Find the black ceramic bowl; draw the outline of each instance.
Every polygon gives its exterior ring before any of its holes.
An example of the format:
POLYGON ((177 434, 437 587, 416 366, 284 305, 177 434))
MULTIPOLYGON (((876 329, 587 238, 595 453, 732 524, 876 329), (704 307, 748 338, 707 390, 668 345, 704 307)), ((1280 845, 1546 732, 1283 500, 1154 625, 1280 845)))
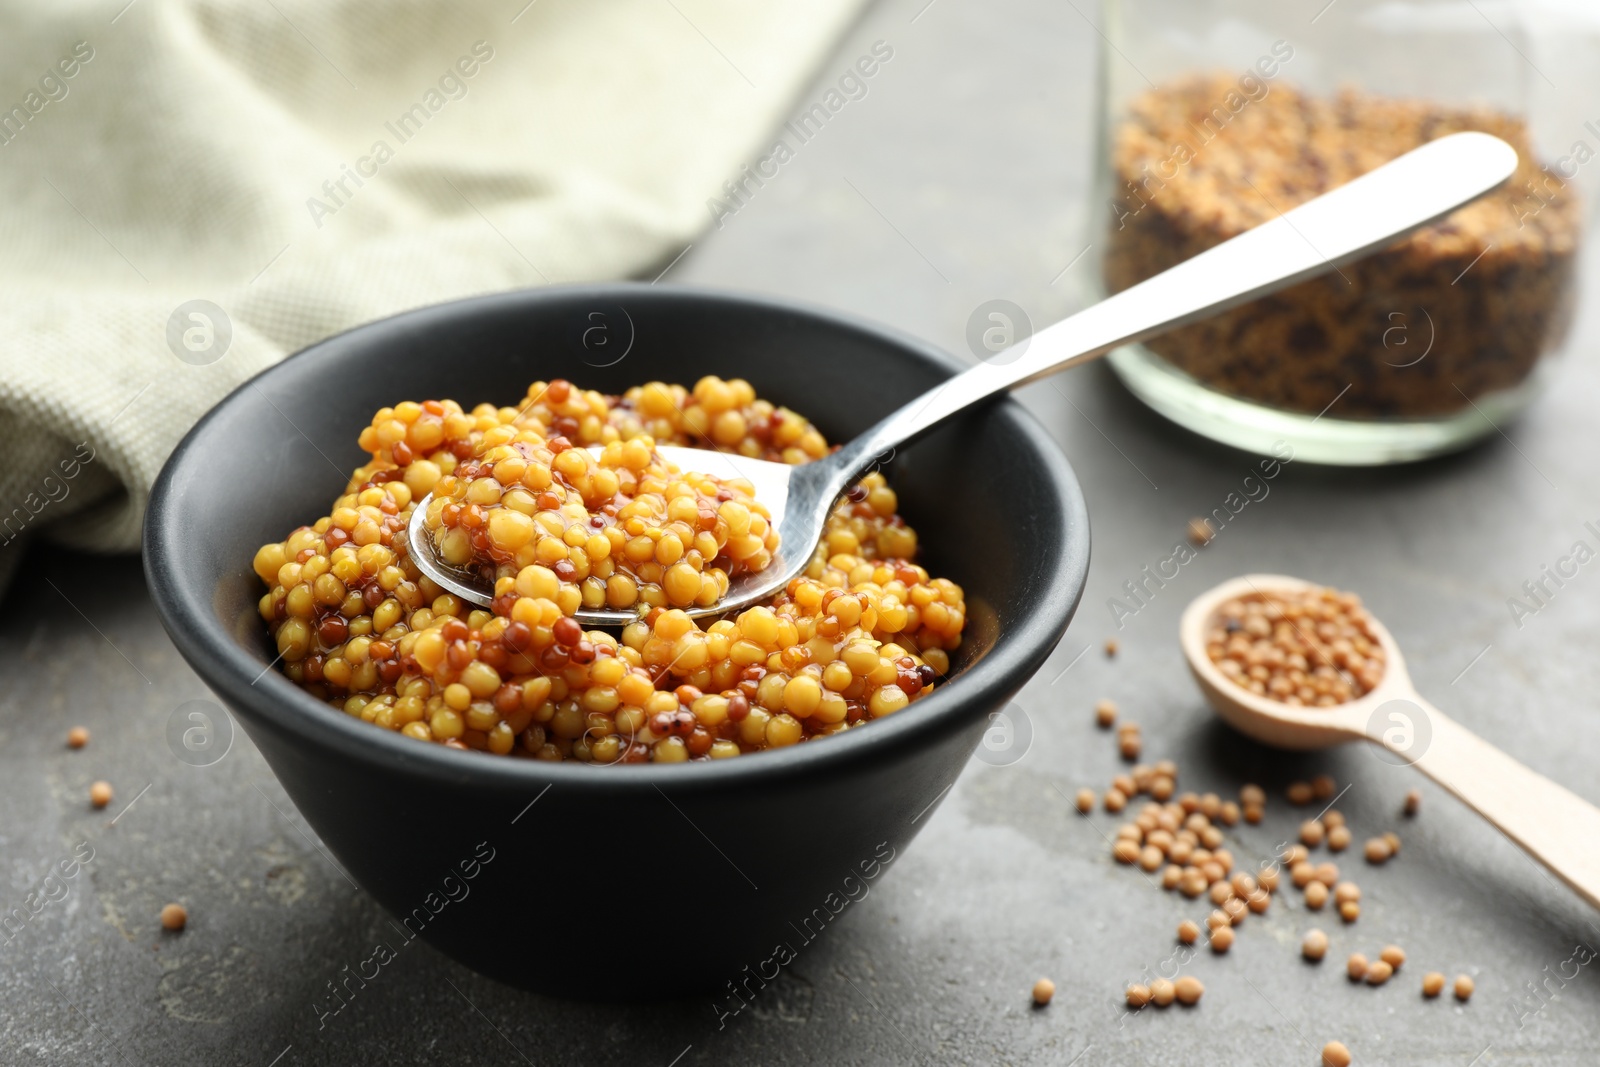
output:
POLYGON ((256 608, 263 590, 250 565, 257 547, 323 515, 362 456, 355 438, 377 408, 409 398, 516 403, 530 381, 561 376, 609 392, 654 379, 690 383, 707 373, 748 378, 760 395, 809 415, 829 439, 840 443, 959 369, 954 360, 917 340, 841 316, 744 295, 624 284, 516 292, 436 306, 366 325, 313 346, 247 382, 202 419, 174 451, 151 494, 144 541, 146 575, 167 631, 189 663, 236 715, 305 817, 346 870, 395 917, 395 940, 419 936, 473 969, 522 988, 591 1000, 671 997, 773 973, 891 866, 971 756, 990 719, 1043 663, 1066 628, 1086 579, 1090 534, 1079 486, 1057 447, 1032 417, 1009 399, 944 426, 899 452, 889 473, 931 571, 965 587, 970 622, 951 680, 904 712, 830 739, 713 763, 605 768, 495 757, 416 742, 329 709, 268 668, 276 653, 256 608))

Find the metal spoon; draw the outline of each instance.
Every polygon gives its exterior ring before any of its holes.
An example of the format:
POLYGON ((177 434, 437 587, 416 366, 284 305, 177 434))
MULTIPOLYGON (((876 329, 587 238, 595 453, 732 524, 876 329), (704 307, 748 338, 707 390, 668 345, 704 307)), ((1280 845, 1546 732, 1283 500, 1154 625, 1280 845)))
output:
MULTIPOLYGON (((1310 278, 1399 240, 1503 184, 1515 171, 1518 155, 1508 144, 1487 134, 1466 131, 1438 139, 1047 328, 1016 347, 1015 359, 985 361, 935 387, 825 458, 794 467, 701 450, 661 448, 663 455, 680 467, 715 475, 746 477, 757 486, 756 499, 766 504, 782 540, 767 569, 738 576, 717 605, 685 609, 692 616, 723 614, 769 599, 806 568, 835 503, 858 479, 898 447, 946 419, 1010 389, 1310 278)), ((409 537, 417 567, 441 586, 479 605, 489 605, 493 594, 473 576, 456 573, 439 560, 422 520, 429 499, 416 506, 409 537)), ((636 617, 632 610, 583 610, 575 616, 585 626, 621 625, 636 617)))
POLYGON ((1413 687, 1395 638, 1374 618, 1370 624, 1385 652, 1385 673, 1377 688, 1357 700, 1330 707, 1296 707, 1248 691, 1228 679, 1206 654, 1206 632, 1221 605, 1232 599, 1315 588, 1314 584, 1292 577, 1258 574, 1227 581, 1193 600, 1180 621, 1180 646, 1200 687, 1220 718, 1242 732, 1276 748, 1313 749, 1357 739, 1372 741, 1394 755, 1389 762, 1410 763, 1476 811, 1578 893, 1590 906, 1600 907, 1600 809, 1504 754, 1426 702, 1413 687))

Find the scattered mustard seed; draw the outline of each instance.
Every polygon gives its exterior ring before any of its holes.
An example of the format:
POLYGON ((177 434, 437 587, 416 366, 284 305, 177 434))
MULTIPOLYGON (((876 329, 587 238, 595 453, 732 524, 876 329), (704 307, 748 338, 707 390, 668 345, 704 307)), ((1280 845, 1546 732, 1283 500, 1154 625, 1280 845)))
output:
POLYGON ((1335 1040, 1327 1042, 1321 1051, 1321 1064, 1325 1067, 1349 1067, 1353 1061, 1351 1053, 1342 1042, 1335 1040))
POLYGON ((1311 782, 1314 798, 1320 800, 1330 800, 1337 794, 1337 783, 1332 776, 1324 774, 1313 777, 1311 782))
POLYGON ((1334 825, 1327 831, 1326 842, 1330 851, 1340 852, 1346 849, 1352 841, 1352 833, 1346 825, 1334 825))
POLYGON ((1401 843, 1399 836, 1393 831, 1387 831, 1381 835, 1382 840, 1388 845, 1391 856, 1398 855, 1400 851, 1401 843))
POLYGON ((1354 981, 1360 981, 1365 977, 1369 969, 1369 961, 1362 953, 1352 953, 1347 960, 1347 976, 1354 981))
POLYGON ((1380 959, 1370 963, 1366 971, 1365 980, 1369 985, 1376 986, 1384 984, 1393 974, 1393 966, 1384 960, 1380 959))
POLYGON ((1114 787, 1107 790, 1103 798, 1103 804, 1105 811, 1112 813, 1121 812, 1126 805, 1126 796, 1118 789, 1114 787))
POLYGON ((1329 808, 1320 816, 1324 824, 1329 829, 1341 826, 1345 826, 1347 821, 1343 813, 1335 809, 1329 808))
POLYGON ((88 745, 90 734, 87 728, 80 726, 74 726, 67 733, 67 746, 73 749, 80 749, 88 745))
POLYGON ((1384 947, 1380 953, 1380 959, 1389 964, 1394 971, 1400 970, 1406 958, 1404 950, 1397 946, 1392 944, 1384 947))
POLYGON ((96 808, 105 808, 111 801, 113 797, 113 787, 107 782, 102 780, 94 782, 90 787, 89 792, 90 803, 96 808))
POLYGON ((1139 757, 1142 747, 1142 742, 1138 732, 1124 733, 1119 738, 1118 744, 1120 754, 1123 759, 1130 762, 1135 760, 1139 757))
POLYGON ((1109 699, 1102 699, 1095 706, 1095 719, 1098 726, 1103 729, 1110 728, 1117 718, 1117 705, 1109 699))
POLYGON ((1422 980, 1422 992, 1425 997, 1432 998, 1438 996, 1443 990, 1445 983, 1445 977, 1441 972, 1433 971, 1425 974, 1422 980))
POLYGON ((1329 861, 1315 866, 1313 878, 1331 890, 1338 882, 1339 872, 1337 866, 1329 861))
POLYGON ((1360 917, 1360 903, 1353 900, 1338 902, 1338 909, 1341 919, 1346 923, 1353 923, 1360 917))
POLYGON ((1422 794, 1420 789, 1412 788, 1406 795, 1403 807, 1403 814, 1409 817, 1414 817, 1420 809, 1422 794))
POLYGON ((1041 1006, 1049 1004, 1055 993, 1055 985, 1051 979, 1041 977, 1034 985, 1032 991, 1032 997, 1035 1004, 1041 1006))
POLYGON ((1164 978, 1157 978, 1150 983, 1150 1000, 1159 1007, 1167 1007, 1175 1000, 1176 990, 1173 982, 1164 978))
POLYGON ((1212 931, 1211 935, 1210 946, 1213 952, 1219 954, 1226 953, 1233 945, 1235 938, 1234 930, 1230 927, 1222 927, 1212 931))
POLYGON ((1128 838, 1118 838, 1114 844, 1113 849, 1113 856, 1117 862, 1124 864, 1134 864, 1139 858, 1141 850, 1138 844, 1128 838))
POLYGON ((1141 1009, 1151 1002, 1151 989, 1141 984, 1132 984, 1127 987, 1125 995, 1127 1006, 1136 1009, 1141 1009))
POLYGON ((1294 781, 1286 789, 1286 797, 1291 805, 1302 806, 1309 804, 1314 798, 1313 788, 1309 783, 1302 781, 1294 781))
POLYGON ((1320 845, 1324 838, 1324 825, 1320 820, 1310 819, 1302 823, 1299 832, 1299 840, 1309 848, 1314 848, 1320 845))
POLYGON ((1240 789, 1239 800, 1242 805, 1251 806, 1264 806, 1266 799, 1265 791, 1259 786, 1254 784, 1247 784, 1240 789))
POLYGON ((1175 994, 1179 1002, 1187 1006, 1192 1006, 1198 1003, 1204 992, 1203 984, 1192 975, 1184 975, 1175 982, 1175 994))
POLYGON ((1195 517, 1190 520, 1187 527, 1187 535, 1190 541, 1198 547, 1204 547, 1214 538, 1215 534, 1212 525, 1208 519, 1201 517, 1195 517))
POLYGON ((1383 837, 1369 839, 1365 844, 1364 851, 1367 862, 1375 865, 1385 863, 1393 853, 1391 846, 1383 837))
POLYGON ((161 924, 165 930, 176 932, 184 929, 187 921, 187 911, 183 905, 175 902, 166 904, 162 909, 160 915, 161 924))
POLYGON ((1323 931, 1314 928, 1306 933, 1302 942, 1302 954, 1305 959, 1315 961, 1321 961, 1325 956, 1328 946, 1328 937, 1323 931))
POLYGON ((1457 976, 1454 985, 1454 994, 1457 999, 1463 1002, 1469 1000, 1475 989, 1475 982, 1469 975, 1462 974, 1457 976))
POLYGON ((1119 644, 1116 638, 1108 638, 1105 642, 1104 651, 1107 658, 1112 658, 1116 656, 1119 648, 1119 644))
POLYGON ((1086 788, 1080 788, 1077 792, 1075 798, 1076 809, 1082 814, 1088 814, 1093 810, 1096 798, 1093 790, 1086 788))
POLYGON ((1329 892, 1327 887, 1322 881, 1310 881, 1305 887, 1305 902, 1307 907, 1313 910, 1319 910, 1327 903, 1329 892))

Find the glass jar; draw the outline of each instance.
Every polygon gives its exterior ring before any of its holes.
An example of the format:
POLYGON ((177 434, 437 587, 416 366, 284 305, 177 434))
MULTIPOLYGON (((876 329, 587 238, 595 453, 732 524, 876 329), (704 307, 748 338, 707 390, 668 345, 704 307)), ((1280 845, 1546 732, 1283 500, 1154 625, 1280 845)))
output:
POLYGON ((1322 7, 1269 0, 1105 0, 1095 200, 1090 238, 1099 257, 1096 296, 1126 288, 1432 139, 1467 128, 1494 133, 1516 146, 1523 163, 1509 184, 1406 240, 1349 266, 1108 357, 1120 380, 1150 407, 1199 434, 1265 454, 1277 440, 1292 442, 1297 460, 1355 465, 1403 462, 1458 449, 1490 433, 1525 407, 1540 385, 1546 355, 1560 348, 1573 315, 1585 200, 1579 189, 1600 174, 1600 123, 1563 113, 1534 62, 1526 28, 1511 24, 1501 4, 1498 27, 1467 0, 1330 0, 1322 7))

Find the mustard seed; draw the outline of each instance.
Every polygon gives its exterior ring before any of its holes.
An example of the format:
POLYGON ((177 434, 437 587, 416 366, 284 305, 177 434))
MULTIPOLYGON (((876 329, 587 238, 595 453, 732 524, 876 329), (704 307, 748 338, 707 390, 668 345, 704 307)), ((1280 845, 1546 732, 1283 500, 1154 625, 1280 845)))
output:
POLYGON ((1320 816, 1326 828, 1330 829, 1341 826, 1345 826, 1347 821, 1345 815, 1336 809, 1329 808, 1320 816))
POLYGON ((1319 911, 1326 903, 1329 895, 1328 887, 1320 881, 1311 881, 1305 887, 1305 902, 1308 908, 1319 911))
POLYGON ((1119 826, 1115 833, 1115 840, 1129 840, 1137 844, 1141 843, 1143 838, 1143 830, 1135 824, 1130 823, 1119 826))
POLYGON ((1369 839, 1364 846, 1365 857, 1368 863, 1376 865, 1384 863, 1392 856, 1392 850, 1388 842, 1381 837, 1369 839))
POLYGON ((1329 861, 1316 866, 1313 875, 1314 879, 1330 889, 1334 887, 1338 881, 1338 867, 1329 861))
POLYGON ((1290 845, 1283 855, 1283 864, 1291 868, 1297 863, 1305 861, 1309 858, 1309 852, 1303 845, 1290 845))
POLYGON ((1150 1000, 1159 1007, 1168 1007, 1176 997, 1176 990, 1173 982, 1163 978, 1156 978, 1150 984, 1150 1000))
POLYGON ((1221 906, 1233 899, 1235 895, 1232 887, 1228 882, 1219 880, 1210 886, 1209 897, 1213 904, 1221 906))
POLYGON ((1039 978, 1032 990, 1032 997, 1035 1004, 1041 1006, 1049 1004, 1055 993, 1055 984, 1048 978, 1039 978))
POLYGON ((1204 992, 1204 988, 1201 982, 1191 975, 1185 975, 1176 980, 1175 987, 1176 999, 1185 1006, 1193 1006, 1200 1000, 1204 992))
POLYGON ((1352 980, 1359 981, 1365 977, 1369 968, 1369 963, 1366 957, 1360 953, 1354 953, 1347 959, 1347 975, 1352 980))
POLYGON ((1107 790, 1103 798, 1104 810, 1110 813, 1121 812, 1126 805, 1126 796, 1119 790, 1114 787, 1107 790))
POLYGON ((1139 864, 1141 869, 1149 873, 1153 873, 1161 868, 1165 860, 1163 853, 1159 848, 1153 845, 1147 845, 1139 852, 1139 864))
POLYGON ((1332 776, 1324 774, 1313 777, 1311 784, 1314 797, 1319 800, 1330 800, 1336 795, 1337 789, 1336 781, 1332 776))
POLYGON ((1276 865, 1262 868, 1258 877, 1259 885, 1269 893, 1277 891, 1280 879, 1280 872, 1278 867, 1276 865))
POLYGON ((1302 823, 1299 832, 1299 840, 1309 848, 1315 848, 1323 842, 1325 832, 1323 823, 1315 818, 1302 823))
POLYGON ((1391 856, 1399 854, 1401 843, 1399 836, 1394 831, 1387 831, 1381 835, 1382 840, 1388 845, 1391 856))
POLYGON ((1412 788, 1406 795, 1403 806, 1403 814, 1409 817, 1414 817, 1420 809, 1422 794, 1420 789, 1412 788))
POLYGON ((1138 844, 1126 838, 1118 838, 1114 844, 1113 849, 1113 856, 1117 862, 1124 864, 1134 864, 1139 858, 1141 849, 1138 844))
POLYGON ((1334 898, 1339 903, 1354 901, 1359 901, 1361 897, 1361 890, 1354 882, 1345 881, 1336 883, 1334 890, 1334 898))
POLYGON ((1187 537, 1196 547, 1203 547, 1211 541, 1215 535, 1210 521, 1202 517, 1196 517, 1189 520, 1187 527, 1187 537))
MULTIPOLYGON (((1311 589, 1301 593, 1244 596, 1224 603, 1208 623, 1204 637, 1208 659, 1233 683, 1250 692, 1293 706, 1335 706, 1365 695, 1377 686, 1384 673, 1384 654, 1371 621, 1356 597, 1329 589, 1311 589)), ((1327 799, 1334 795, 1332 778, 1320 775, 1305 803, 1314 795, 1327 799)))
POLYGON ((1210 946, 1213 952, 1219 954, 1226 953, 1233 945, 1235 938, 1234 932, 1231 926, 1215 929, 1211 935, 1210 946))
POLYGON ((1152 768, 1155 774, 1160 775, 1165 775, 1176 780, 1179 776, 1178 768, 1175 762, 1169 759, 1164 759, 1156 762, 1152 768))
POLYGON ((1245 805, 1242 810, 1243 817, 1246 822, 1252 825, 1258 825, 1264 816, 1264 810, 1262 806, 1256 805, 1245 805))
POLYGON ((1214 826, 1207 826, 1199 833, 1200 843, 1209 849, 1217 850, 1224 840, 1221 830, 1214 826))
POLYGON ((1226 912, 1220 909, 1215 909, 1207 916, 1206 923, 1208 930, 1214 930, 1219 927, 1232 925, 1232 919, 1226 912))
POLYGON ((1270 908, 1271 898, 1267 892, 1258 888, 1246 895, 1245 902, 1250 911, 1257 914, 1263 914, 1270 908))
POLYGON ((1177 929, 1177 936, 1180 943, 1187 944, 1194 944, 1199 936, 1200 930, 1199 925, 1192 920, 1185 920, 1181 922, 1177 929))
POLYGON ((1234 896, 1223 903, 1222 909, 1229 918, 1231 924, 1236 926, 1243 922, 1248 913, 1248 908, 1244 901, 1234 896))
POLYGON ((1380 953, 1380 959, 1389 964, 1394 971, 1400 970, 1406 958, 1406 954, 1400 947, 1391 944, 1384 947, 1380 953))
POLYGON ((1325 956, 1328 946, 1328 937, 1323 931, 1314 928, 1306 933, 1302 941, 1302 954, 1305 959, 1315 961, 1321 961, 1325 956))
POLYGON ((1142 741, 1137 733, 1128 733, 1121 736, 1118 743, 1120 755, 1123 759, 1131 762, 1139 757, 1142 747, 1142 741))
POLYGON ((1098 726, 1103 729, 1110 728, 1116 720, 1117 712, 1117 705, 1109 699, 1102 699, 1095 706, 1095 719, 1098 726))
POLYGON ((1369 985, 1376 986, 1384 984, 1393 974, 1393 966, 1384 960, 1380 959, 1371 963, 1366 971, 1365 980, 1369 985))
POLYGON ((1180 891, 1187 897, 1192 899, 1198 897, 1205 892, 1208 884, 1205 875, 1196 868, 1186 868, 1179 885, 1180 891))
POLYGON ((1351 900, 1338 903, 1338 910, 1341 918, 1344 922, 1349 923, 1355 922, 1359 917, 1360 913, 1360 906, 1359 902, 1351 900))
POLYGON ((1321 1053, 1321 1062, 1324 1067, 1349 1067, 1353 1061, 1352 1056, 1347 1047, 1341 1042, 1334 1040, 1325 1044, 1321 1053))
POLYGON ((1096 799, 1094 792, 1088 788, 1080 788, 1077 792, 1075 798, 1076 809, 1082 814, 1089 814, 1093 810, 1096 799))
POLYGON ((1119 642, 1114 638, 1109 638, 1105 641, 1104 648, 1104 652, 1107 658, 1112 658, 1117 655, 1119 648, 1119 642))
POLYGON ((1314 880, 1315 867, 1307 861, 1301 860, 1294 863, 1290 869, 1290 876, 1292 884, 1297 888, 1304 888, 1314 880))
POLYGON ((1146 1006, 1151 1000, 1151 989, 1141 984, 1131 984, 1126 988, 1125 997, 1128 1006, 1137 1010, 1146 1006))
POLYGON ((1174 863, 1164 868, 1161 878, 1162 888, 1169 891, 1178 888, 1182 878, 1182 868, 1174 863))
POLYGON ((1230 881, 1236 895, 1246 898, 1257 889, 1257 883, 1247 872, 1241 871, 1234 874, 1230 881))
POLYGON ((1469 975, 1462 974, 1457 976, 1454 985, 1454 994, 1457 999, 1463 1002, 1469 1000, 1475 989, 1475 982, 1469 975))
POLYGON ((1286 788, 1286 797, 1291 804, 1297 806, 1303 806, 1311 803, 1314 798, 1313 788, 1309 783, 1302 781, 1294 781, 1286 788))
POLYGON ((1156 801, 1166 801, 1171 797, 1175 789, 1174 779, 1164 774, 1156 774, 1151 780, 1148 792, 1156 801))
POLYGON ((167 931, 176 932, 184 929, 187 921, 187 912, 184 906, 178 903, 169 903, 161 909, 160 918, 162 927, 167 931))
POLYGON ((89 796, 91 804, 96 808, 105 808, 111 801, 113 797, 113 790, 110 784, 102 780, 94 782, 89 789, 89 796))
POLYGON ((1116 789, 1128 798, 1136 797, 1139 791, 1137 785, 1132 776, 1125 774, 1118 774, 1112 779, 1111 787, 1116 789))
POLYGON ((1246 806, 1264 806, 1266 801, 1265 791, 1260 786, 1253 784, 1247 784, 1240 788, 1239 797, 1240 804, 1246 806))
POLYGON ((1233 801, 1226 801, 1221 804, 1219 811, 1218 820, 1225 826, 1233 826, 1237 824, 1241 816, 1241 808, 1239 804, 1233 801))
POLYGON ((88 744, 90 737, 88 729, 77 725, 69 730, 67 736, 67 746, 73 749, 81 749, 88 744))
POLYGON ((1432 998, 1438 996, 1443 990, 1445 983, 1445 977, 1441 972, 1433 971, 1425 974, 1422 980, 1422 992, 1425 997, 1432 998))
POLYGON ((1329 851, 1340 852, 1346 849, 1352 841, 1352 835, 1348 827, 1344 825, 1336 825, 1327 830, 1326 841, 1329 851))

